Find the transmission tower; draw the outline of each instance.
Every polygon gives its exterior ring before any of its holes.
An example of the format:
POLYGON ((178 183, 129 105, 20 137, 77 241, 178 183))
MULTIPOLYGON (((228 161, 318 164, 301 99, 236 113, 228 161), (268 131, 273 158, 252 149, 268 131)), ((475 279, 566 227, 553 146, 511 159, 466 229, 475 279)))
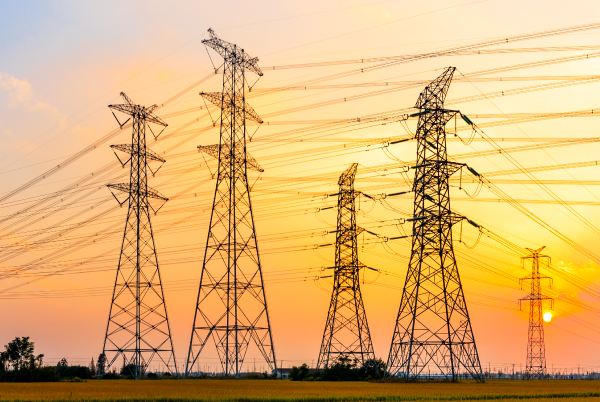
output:
POLYGON ((252 58, 238 46, 222 40, 209 28, 210 39, 202 41, 205 45, 213 49, 224 58, 223 88, 222 93, 200 93, 204 98, 221 108, 220 145, 198 146, 199 150, 217 158, 219 162, 216 186, 204 258, 186 369, 188 375, 212 335, 225 374, 239 376, 251 340, 256 345, 270 368, 277 371, 276 362, 251 203, 247 169, 262 171, 258 163, 246 152, 246 118, 262 123, 261 119, 245 101, 245 69, 262 76, 257 58, 252 58))
POLYGON ((415 195, 413 225, 412 247, 410 260, 387 364, 388 375, 397 376, 413 380, 426 377, 429 373, 456 381, 461 374, 468 374, 478 381, 483 381, 482 371, 454 253, 452 239, 452 226, 464 218, 451 211, 448 178, 465 165, 448 161, 447 155, 445 125, 458 111, 443 109, 444 103, 455 68, 450 67, 426 87, 419 97, 415 107, 421 110, 414 116, 419 116, 416 138, 418 142, 413 191, 415 195))
POLYGON ((541 285, 541 279, 549 279, 551 287, 552 282, 552 278, 540 275, 540 259, 545 260, 548 267, 550 260, 550 256, 539 254, 545 247, 545 246, 535 250, 527 248, 531 255, 522 258, 523 262, 527 260, 531 260, 532 266, 532 271, 530 275, 520 279, 521 287, 525 281, 530 281, 530 294, 519 300, 519 307, 523 301, 529 301, 529 316, 528 337, 527 356, 525 378, 530 379, 543 379, 546 374, 546 365, 544 335, 543 318, 543 300, 551 300, 551 308, 553 304, 553 299, 542 294, 541 285))
POLYGON ((103 349, 109 369, 120 355, 135 378, 143 376, 153 359, 158 359, 172 373, 177 374, 177 369, 167 312, 150 217, 150 210, 156 211, 148 199, 155 199, 164 204, 168 199, 147 185, 149 162, 158 162, 162 164, 166 161, 146 147, 146 130, 151 122, 164 128, 168 125, 153 113, 156 106, 146 107, 134 104, 125 94, 121 93, 126 103, 108 106, 114 111, 125 113, 131 117, 123 124, 117 120, 122 128, 130 119, 133 128, 131 144, 112 145, 113 150, 129 154, 129 158, 124 162, 117 156, 124 167, 126 163, 130 163, 130 183, 108 184, 109 189, 126 193, 129 197, 122 202, 115 196, 121 206, 128 201, 128 211, 103 349))
POLYGON ((330 367, 342 356, 353 358, 364 364, 370 362, 375 364, 375 357, 360 288, 359 271, 365 266, 359 262, 357 248, 357 236, 364 230, 356 225, 356 208, 355 201, 360 192, 354 190, 354 182, 358 164, 354 163, 339 177, 338 210, 335 251, 334 285, 317 367, 321 369, 330 367))

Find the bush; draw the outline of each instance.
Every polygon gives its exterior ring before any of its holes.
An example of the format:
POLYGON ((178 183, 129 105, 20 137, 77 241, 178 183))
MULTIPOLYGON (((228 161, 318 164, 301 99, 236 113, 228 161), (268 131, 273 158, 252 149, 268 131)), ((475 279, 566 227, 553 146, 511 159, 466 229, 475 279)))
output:
POLYGON ((349 357, 341 355, 338 360, 329 367, 320 372, 316 372, 310 373, 309 368, 305 363, 299 367, 294 366, 290 375, 291 380, 296 381, 369 381, 383 379, 385 374, 386 364, 380 359, 370 359, 366 361, 359 367, 357 359, 351 360, 349 357))
POLYGON ((292 371, 290 374, 290 379, 293 381, 301 381, 305 380, 309 373, 309 369, 308 365, 305 363, 300 366, 301 367, 293 366, 292 371))
POLYGON ((118 374, 109 372, 110 373, 106 373, 100 377, 102 378, 100 379, 105 379, 109 380, 114 379, 119 379, 123 378, 119 375, 118 374))
POLYGON ((159 376, 155 373, 151 372, 149 373, 147 373, 146 376, 148 379, 157 379, 158 377, 159 376))
POLYGON ((57 365, 56 368, 61 378, 68 379, 72 379, 78 377, 81 379, 89 379, 93 377, 93 375, 89 367, 77 365, 70 366, 68 365, 57 365))

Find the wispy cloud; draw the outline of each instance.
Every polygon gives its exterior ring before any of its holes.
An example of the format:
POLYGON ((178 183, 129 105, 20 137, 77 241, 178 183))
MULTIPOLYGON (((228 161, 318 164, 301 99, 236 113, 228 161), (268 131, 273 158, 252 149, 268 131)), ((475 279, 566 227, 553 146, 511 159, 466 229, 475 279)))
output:
POLYGON ((22 80, 4 73, 0 72, 0 96, 5 96, 7 99, 10 106, 23 106, 31 110, 45 110, 53 112, 58 112, 56 108, 47 103, 40 100, 35 94, 32 87, 32 84, 26 80, 22 80))

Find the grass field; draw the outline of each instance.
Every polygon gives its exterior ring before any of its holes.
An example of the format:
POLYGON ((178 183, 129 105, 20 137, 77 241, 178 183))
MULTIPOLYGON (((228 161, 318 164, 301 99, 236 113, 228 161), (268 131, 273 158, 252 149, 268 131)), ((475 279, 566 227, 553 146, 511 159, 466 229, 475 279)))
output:
POLYGON ((124 380, 93 380, 83 383, 0 383, 0 401, 90 401, 94 400, 149 401, 281 401, 403 401, 426 400, 438 401, 479 400, 545 400, 577 402, 591 400, 600 401, 600 381, 490 381, 484 384, 467 381, 458 383, 377 383, 355 382, 299 382, 268 380, 212 380, 144 380, 140 381, 124 380))

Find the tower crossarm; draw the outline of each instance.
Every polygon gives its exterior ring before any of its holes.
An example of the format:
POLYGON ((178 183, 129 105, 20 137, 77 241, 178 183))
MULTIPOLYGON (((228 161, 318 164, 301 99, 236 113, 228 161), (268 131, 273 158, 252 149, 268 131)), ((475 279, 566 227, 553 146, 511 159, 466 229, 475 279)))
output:
POLYGON ((208 29, 209 39, 202 40, 202 43, 216 51, 219 55, 225 59, 237 64, 248 70, 260 76, 264 76, 258 64, 259 58, 251 58, 245 51, 234 44, 220 39, 212 29, 208 29))
POLYGON ((159 199, 164 201, 168 201, 168 198, 162 195, 158 191, 148 187, 145 190, 143 189, 138 190, 137 186, 126 183, 120 183, 116 184, 108 184, 107 187, 111 189, 117 190, 125 193, 132 194, 137 194, 139 193, 150 198, 159 199))
MULTIPOLYGON (((113 104, 109 105, 109 108, 115 111, 118 111, 131 116, 136 116, 141 119, 145 120, 146 123, 152 123, 166 127, 168 125, 159 117, 152 112, 159 106, 155 105, 148 107, 146 107, 139 105, 134 104, 131 100, 125 93, 121 92, 120 94, 124 99, 126 103, 122 104, 113 104)), ((125 124, 119 123, 121 127, 125 124)))
MULTIPOLYGON (((207 154, 211 156, 216 159, 221 158, 221 164, 228 166, 229 164, 229 160, 231 157, 230 147, 227 145, 221 146, 217 144, 212 145, 204 146, 198 146, 199 151, 207 154)), ((264 170, 254 158, 246 151, 246 162, 249 169, 258 171, 262 173, 264 170)))
MULTIPOLYGON (((114 150, 118 150, 122 152, 131 154, 138 152, 135 145, 127 144, 118 144, 109 146, 114 150)), ((146 157, 148 160, 160 162, 164 163, 166 160, 158 155, 157 153, 149 149, 146 149, 146 157)))
POLYGON ((233 98, 230 97, 226 100, 224 100, 225 95, 218 92, 201 92, 200 95, 212 103, 220 108, 226 113, 231 113, 233 110, 239 116, 262 124, 263 120, 258 115, 254 109, 246 102, 244 100, 242 96, 237 95, 233 98))

